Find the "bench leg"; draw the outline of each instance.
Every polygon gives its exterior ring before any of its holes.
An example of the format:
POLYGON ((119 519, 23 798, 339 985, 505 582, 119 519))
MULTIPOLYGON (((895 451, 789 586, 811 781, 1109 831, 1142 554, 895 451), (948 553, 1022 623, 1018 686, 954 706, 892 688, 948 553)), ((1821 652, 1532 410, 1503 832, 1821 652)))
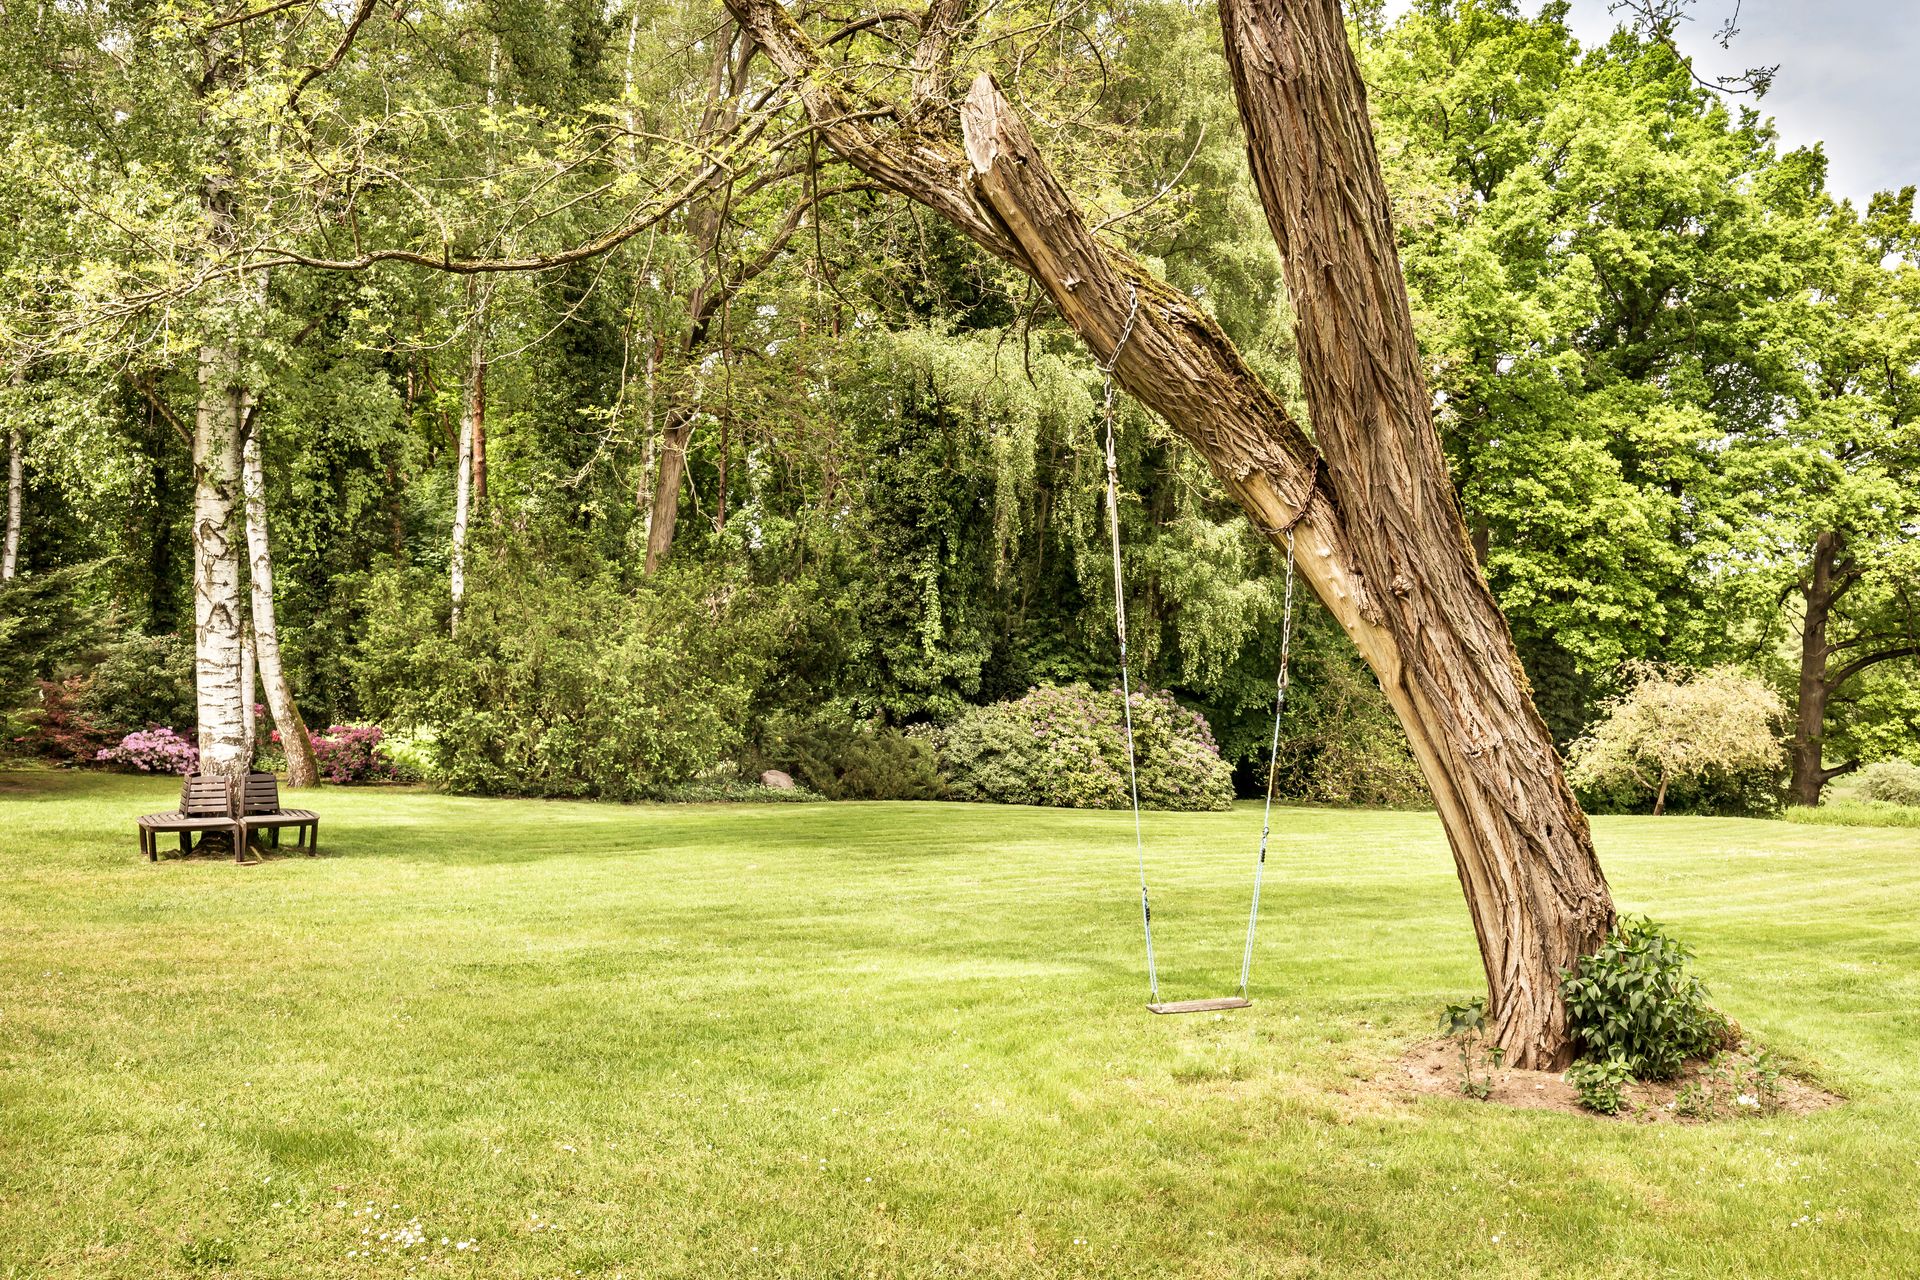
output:
POLYGON ((316 818, 309 829, 308 850, 308 856, 317 856, 318 834, 318 822, 316 818))

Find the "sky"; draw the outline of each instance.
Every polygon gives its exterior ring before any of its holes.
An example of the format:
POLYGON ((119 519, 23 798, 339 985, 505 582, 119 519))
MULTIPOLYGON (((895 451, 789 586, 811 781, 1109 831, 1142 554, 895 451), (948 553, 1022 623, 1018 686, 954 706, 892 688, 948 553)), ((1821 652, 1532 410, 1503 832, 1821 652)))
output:
MULTIPOLYGON (((1874 191, 1920 184, 1920 0, 1739 0, 1739 32, 1728 51, 1720 48, 1713 36, 1736 9, 1736 0, 1696 0, 1693 20, 1683 25, 1678 41, 1702 76, 1737 74, 1750 66, 1779 64, 1774 86, 1758 106, 1774 118, 1785 148, 1825 141, 1832 191, 1862 203, 1874 191)), ((1584 46, 1603 41, 1621 20, 1609 12, 1608 0, 1572 0, 1571 25, 1584 46)), ((1405 1, 1389 0, 1390 13, 1405 9, 1405 1)), ((1537 10, 1535 0, 1522 0, 1523 10, 1537 10)))

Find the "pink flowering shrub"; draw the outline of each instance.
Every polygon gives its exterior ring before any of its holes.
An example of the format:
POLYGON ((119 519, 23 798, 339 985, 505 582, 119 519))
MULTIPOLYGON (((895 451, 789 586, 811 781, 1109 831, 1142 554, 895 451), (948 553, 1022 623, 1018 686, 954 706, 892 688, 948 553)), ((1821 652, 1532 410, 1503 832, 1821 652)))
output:
POLYGON ((385 734, 377 725, 333 725, 324 733, 309 731, 320 776, 326 782, 336 784, 360 784, 398 781, 398 769, 380 748, 385 734))
POLYGON ((198 762, 198 749, 171 728, 157 727, 128 733, 115 745, 99 749, 94 758, 101 762, 151 773, 187 774, 193 772, 198 762))
MULTIPOLYGON (((940 763, 956 799, 1083 808, 1124 808, 1129 802, 1125 727, 1120 690, 1096 691, 1084 684, 1033 688, 1022 698, 969 710, 940 734, 940 763)), ((1229 808, 1233 798, 1231 769, 1220 756, 1207 721, 1163 691, 1135 691, 1131 702, 1141 802, 1146 807, 1171 810, 1207 810, 1229 808)))

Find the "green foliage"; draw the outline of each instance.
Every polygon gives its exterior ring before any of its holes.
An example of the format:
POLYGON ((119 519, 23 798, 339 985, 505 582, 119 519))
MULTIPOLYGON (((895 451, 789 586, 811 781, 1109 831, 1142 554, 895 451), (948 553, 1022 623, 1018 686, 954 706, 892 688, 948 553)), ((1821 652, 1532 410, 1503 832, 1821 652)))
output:
MULTIPOLYGON (((1118 690, 1099 692, 1084 684, 1036 687, 1021 698, 968 710, 939 734, 939 758, 955 799, 1080 808, 1125 808, 1130 802, 1124 711, 1118 690)), ((1136 691, 1131 700, 1140 803, 1147 809, 1206 810, 1229 808, 1233 797, 1230 770, 1220 758, 1205 719, 1162 692, 1136 691)))
POLYGON ((1785 809, 1781 815, 1786 821, 1804 825, 1825 826, 1920 828, 1920 807, 1896 805, 1870 801, 1840 801, 1825 801, 1817 807, 1793 806, 1785 809))
POLYGON ((1920 767, 1905 761, 1882 761, 1860 769, 1858 788, 1860 793, 1869 800, 1889 804, 1907 806, 1920 806, 1920 767))
POLYGON ((1709 1004, 1705 986, 1689 971, 1694 952, 1646 917, 1622 916, 1600 949, 1563 976, 1562 994, 1585 1057, 1591 1061, 1621 1057, 1634 1078, 1667 1080, 1678 1073, 1684 1062, 1724 1043, 1731 1029, 1727 1019, 1709 1004))
POLYGON ((92 668, 76 702, 76 709, 90 718, 104 731, 124 733, 154 726, 169 727, 191 735, 197 718, 193 645, 190 639, 177 635, 133 635, 110 644, 92 668))
POLYGON ((1663 813, 1675 784, 1693 788, 1695 796, 1717 797, 1735 811, 1777 807, 1778 779, 1786 756, 1778 731, 1786 713, 1782 701, 1765 682, 1729 666, 1695 673, 1644 664, 1631 671, 1632 689, 1605 705, 1603 716, 1572 749, 1569 779, 1597 809, 1651 802, 1654 813, 1663 813))
POLYGON ((943 798, 946 789, 939 775, 934 748, 925 736, 913 736, 891 726, 829 714, 799 722, 781 732, 769 748, 769 758, 821 797, 832 800, 926 800, 943 798))
POLYGON ((1576 1063, 1565 1072, 1565 1079, 1575 1090, 1581 1104, 1591 1110, 1606 1115, 1616 1115, 1626 1106, 1628 1086, 1635 1080, 1635 1072, 1628 1060, 1616 1049, 1603 1058, 1596 1058, 1576 1063))
POLYGON ((1776 1057, 1767 1049, 1754 1050, 1745 1045, 1720 1051, 1702 1068, 1697 1078, 1680 1089, 1669 1106, 1676 1113, 1692 1119, 1710 1120, 1751 1115, 1772 1115, 1780 1109, 1782 1098, 1781 1080, 1784 1073, 1776 1057))
POLYGON ((438 615, 437 583, 397 570, 381 575, 371 625, 379 643, 368 647, 359 671, 362 701, 385 721, 431 734, 434 775, 454 791, 631 799, 662 794, 710 769, 748 741, 752 700, 783 631, 779 610, 766 595, 692 577, 660 582, 635 592, 601 575, 533 572, 509 555, 475 570, 458 633, 447 638, 438 615))
POLYGON ((1463 1003, 1447 1004, 1443 1008, 1440 1024, 1441 1033, 1454 1041, 1457 1047, 1461 1069, 1461 1090, 1465 1095, 1485 1101, 1492 1092, 1491 1074, 1503 1064, 1505 1053, 1503 1047, 1486 1045, 1488 1027, 1485 996, 1480 996, 1463 1003))
POLYGON ((36 682, 62 676, 77 657, 99 641, 104 627, 103 610, 93 599, 97 565, 79 565, 44 573, 25 574, 0 584, 0 716, 34 701, 36 682))

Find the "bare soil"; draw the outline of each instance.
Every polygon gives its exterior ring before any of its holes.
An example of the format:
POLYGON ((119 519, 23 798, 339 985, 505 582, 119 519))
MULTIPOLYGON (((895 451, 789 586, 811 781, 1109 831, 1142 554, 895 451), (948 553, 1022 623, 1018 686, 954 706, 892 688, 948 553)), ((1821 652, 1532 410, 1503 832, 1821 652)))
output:
MULTIPOLYGON (((1615 1117, 1602 1116, 1583 1107, 1574 1088, 1559 1073, 1501 1067, 1489 1070, 1483 1062, 1476 1065, 1476 1078, 1492 1085, 1486 1100, 1491 1104, 1576 1113, 1596 1118, 1643 1123, 1701 1123, 1710 1118, 1681 1114, 1674 1101, 1691 1083, 1713 1083, 1706 1077, 1709 1059, 1690 1060, 1679 1077, 1671 1081, 1634 1083, 1627 1089, 1628 1105, 1615 1117)), ((1385 1098, 1407 1099, 1432 1095, 1462 1097, 1462 1070, 1458 1045, 1450 1039, 1442 1038, 1418 1044, 1380 1075, 1360 1088, 1385 1098)), ((1806 1115, 1840 1104, 1845 1099, 1806 1080, 1782 1074, 1768 1114, 1806 1115)), ((1735 1118, 1743 1112, 1737 1106, 1724 1115, 1735 1118)))

